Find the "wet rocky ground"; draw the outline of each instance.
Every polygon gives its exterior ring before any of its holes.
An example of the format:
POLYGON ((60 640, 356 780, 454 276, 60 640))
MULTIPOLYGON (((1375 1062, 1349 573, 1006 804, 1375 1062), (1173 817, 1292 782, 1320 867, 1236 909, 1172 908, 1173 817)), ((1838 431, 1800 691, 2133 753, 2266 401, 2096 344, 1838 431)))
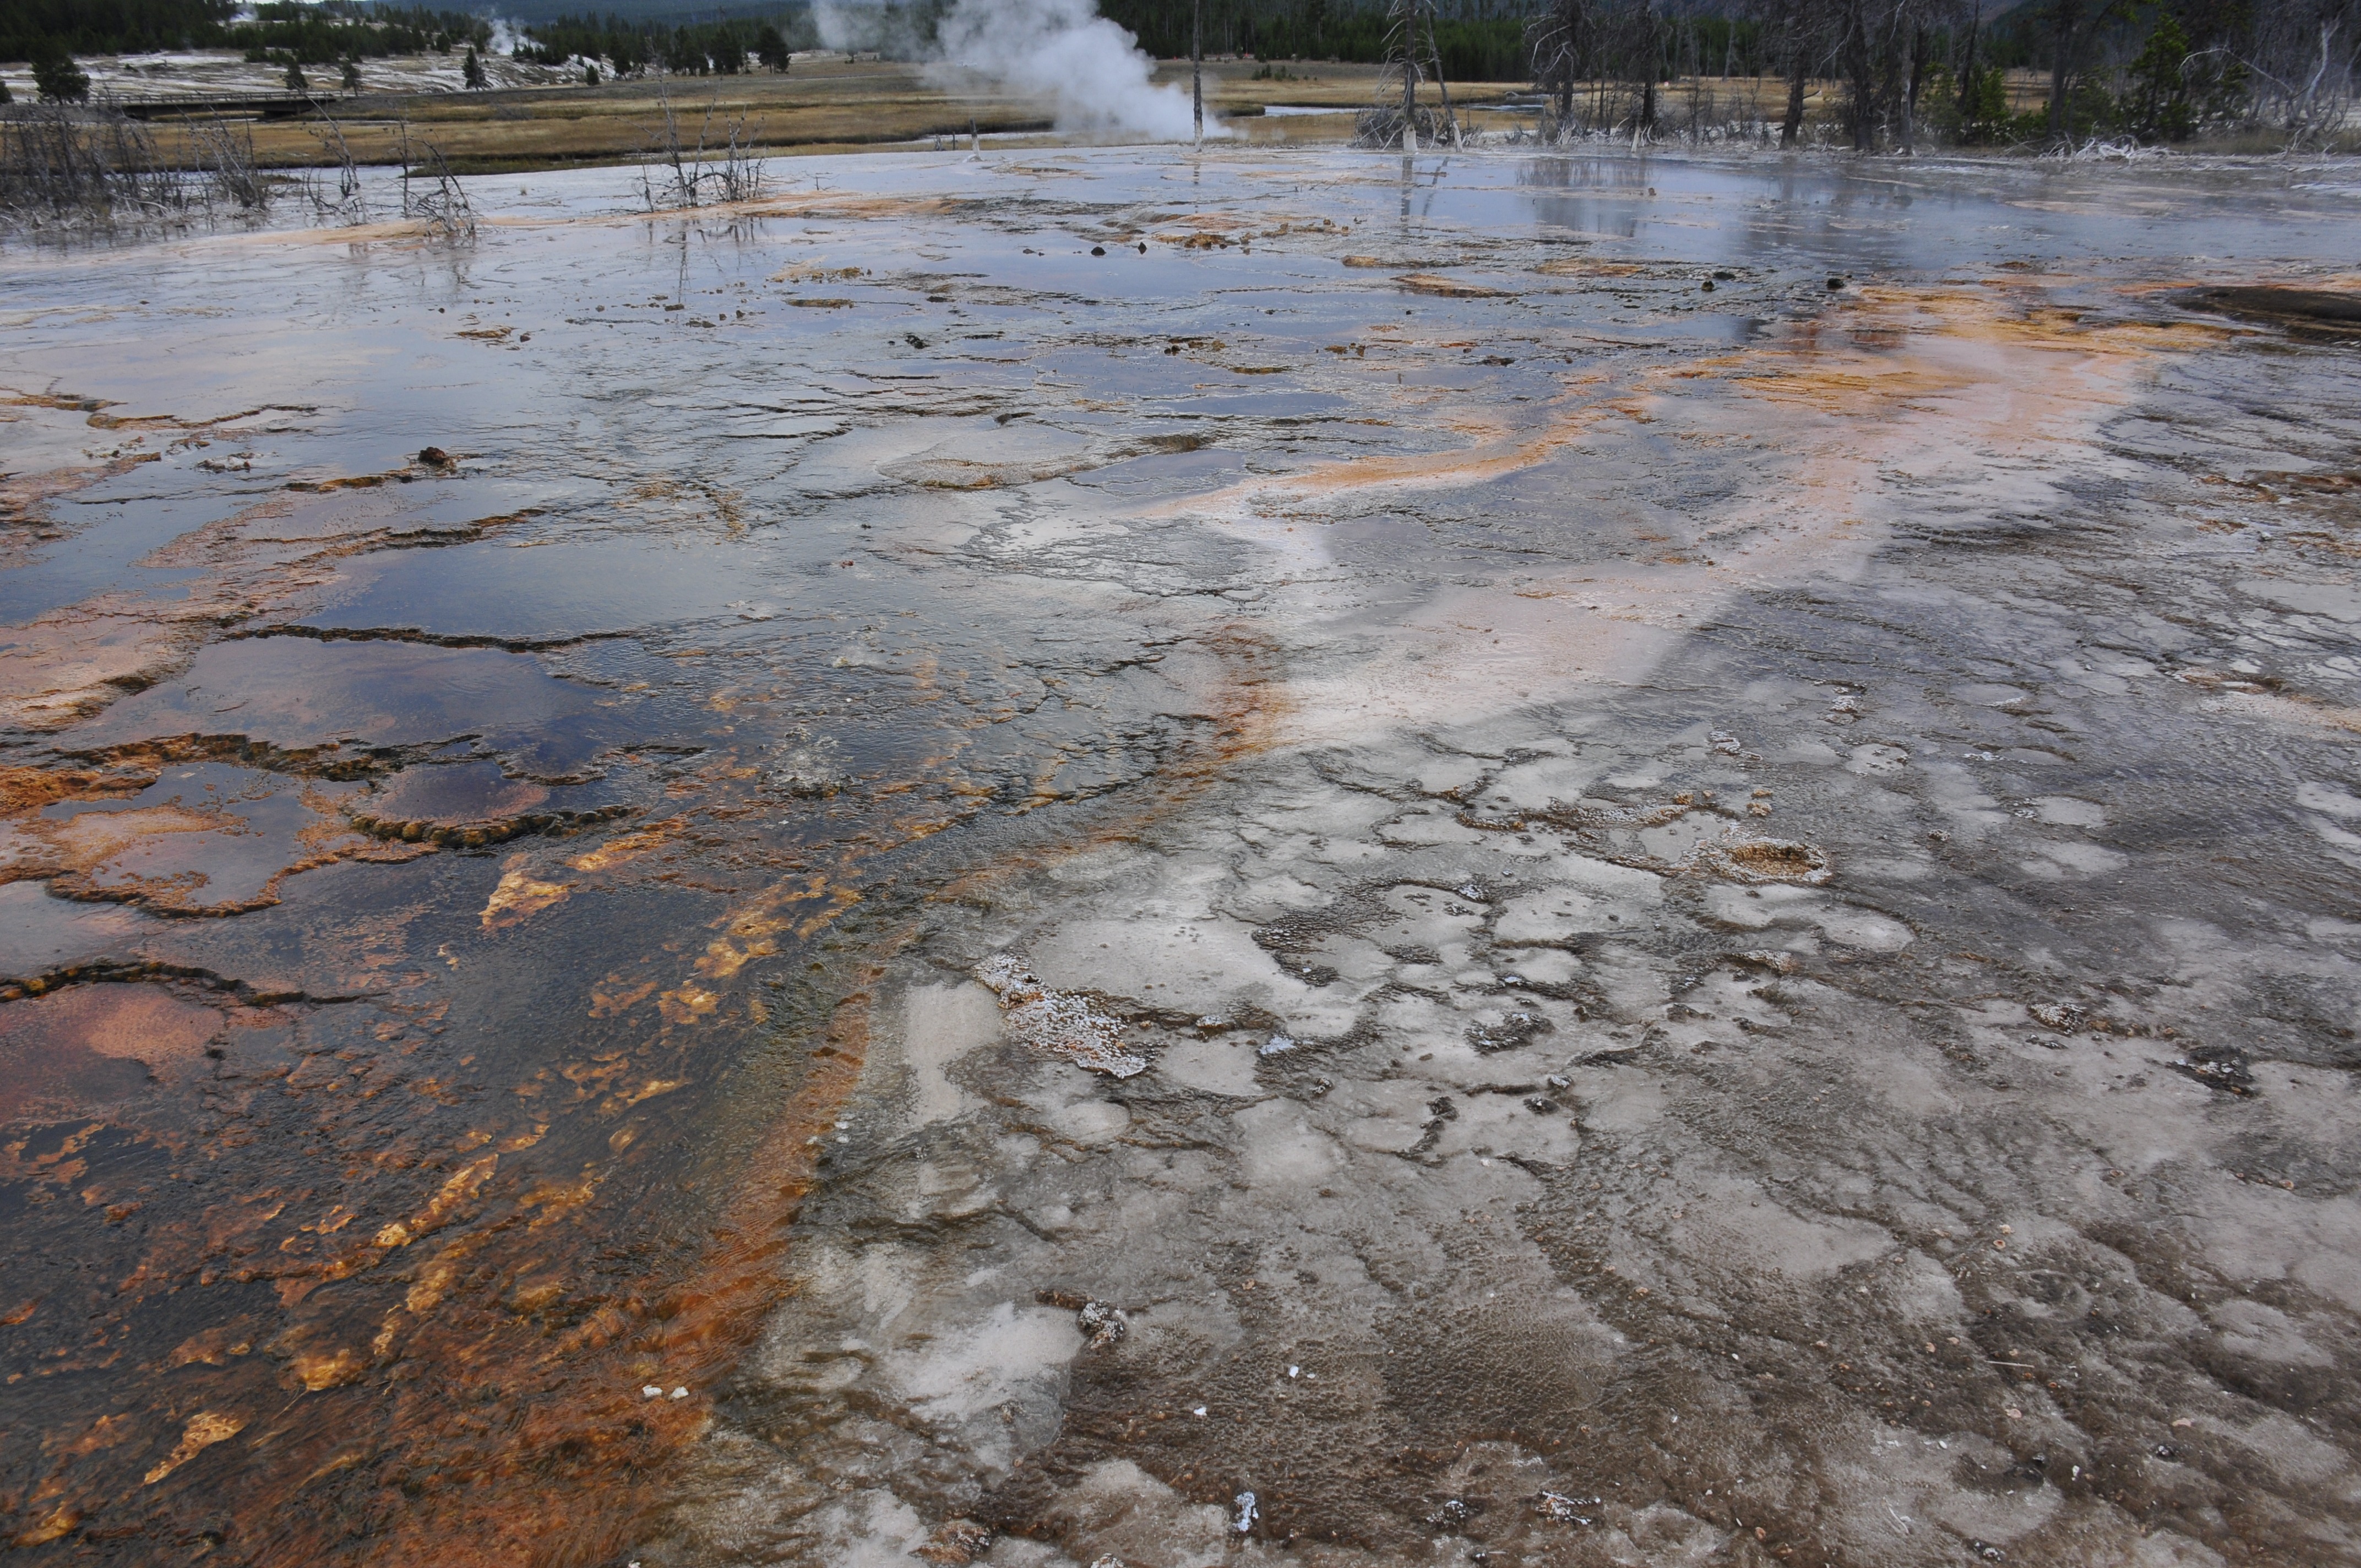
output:
POLYGON ((817 160, 760 209, 632 218, 610 175, 489 186, 474 246, 430 245, 395 227, 8 256, 1 970, 1 1508, 27 1561, 720 1563, 2309 1563, 2356 1557, 2355 872, 2361 867, 2354 352, 2331 312, 2201 291, 2279 285, 2350 298, 2351 193, 2325 170, 1178 155, 817 160))

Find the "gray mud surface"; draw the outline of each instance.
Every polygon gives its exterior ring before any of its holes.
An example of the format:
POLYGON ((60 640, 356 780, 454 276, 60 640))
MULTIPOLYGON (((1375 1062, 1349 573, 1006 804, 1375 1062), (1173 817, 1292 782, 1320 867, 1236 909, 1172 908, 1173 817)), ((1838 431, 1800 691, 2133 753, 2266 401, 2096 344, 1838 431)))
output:
POLYGON ((455 249, 388 228, 11 257, 0 371, 0 1534, 32 1562, 1206 1564, 2195 1564, 2361 1563, 2361 1156, 2353 1128, 2361 1017, 2361 359, 2335 323, 2361 286, 2353 191, 2288 170, 1144 154, 810 160, 788 197, 692 217, 623 216, 612 175, 543 179, 455 249))

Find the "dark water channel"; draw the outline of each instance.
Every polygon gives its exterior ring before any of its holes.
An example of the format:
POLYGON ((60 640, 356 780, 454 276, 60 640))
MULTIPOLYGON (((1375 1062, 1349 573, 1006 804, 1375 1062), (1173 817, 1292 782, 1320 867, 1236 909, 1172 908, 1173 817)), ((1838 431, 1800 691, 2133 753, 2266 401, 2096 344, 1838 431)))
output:
POLYGON ((1102 151, 797 161, 777 197, 742 211, 632 216, 612 172, 481 181, 472 245, 376 228, 0 255, 0 1535, 30 1563, 2312 1563, 2361 1558, 2361 1157, 2353 1134, 2361 952, 2361 351, 2333 333, 2204 309, 2201 285, 2360 289, 2361 210, 2338 167, 1910 163, 1102 151))

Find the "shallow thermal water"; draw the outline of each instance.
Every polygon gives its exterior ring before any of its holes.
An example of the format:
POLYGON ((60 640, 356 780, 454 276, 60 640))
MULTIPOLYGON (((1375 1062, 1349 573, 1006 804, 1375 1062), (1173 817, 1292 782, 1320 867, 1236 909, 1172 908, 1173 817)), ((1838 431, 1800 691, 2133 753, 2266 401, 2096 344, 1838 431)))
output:
POLYGON ((2192 284, 2339 279, 2361 243, 2351 195, 2285 170, 1143 152, 801 161, 775 200, 689 217, 631 215, 613 172, 478 183, 480 237, 454 247, 382 227, 5 255, 0 821, 0 1530, 31 1562, 960 1563, 1066 1564, 2318 1563, 2361 1558, 2361 1225, 2351 1074, 2361 1059, 2356 351, 2193 309, 2192 284))

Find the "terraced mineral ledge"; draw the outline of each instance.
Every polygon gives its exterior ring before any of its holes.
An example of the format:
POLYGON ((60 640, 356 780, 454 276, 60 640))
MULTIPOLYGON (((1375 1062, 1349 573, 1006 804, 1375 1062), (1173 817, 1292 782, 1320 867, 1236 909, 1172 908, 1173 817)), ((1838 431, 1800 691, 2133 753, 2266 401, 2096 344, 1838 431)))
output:
POLYGON ((2361 1157, 2355 1143, 2361 826, 2355 192, 2336 170, 1367 155, 1130 150, 802 160, 777 198, 649 217, 618 170, 478 181, 472 245, 389 224, 3 254, 0 859, 0 1533, 27 1563, 1082 1564, 2310 1564, 2361 1559, 2361 1157))

